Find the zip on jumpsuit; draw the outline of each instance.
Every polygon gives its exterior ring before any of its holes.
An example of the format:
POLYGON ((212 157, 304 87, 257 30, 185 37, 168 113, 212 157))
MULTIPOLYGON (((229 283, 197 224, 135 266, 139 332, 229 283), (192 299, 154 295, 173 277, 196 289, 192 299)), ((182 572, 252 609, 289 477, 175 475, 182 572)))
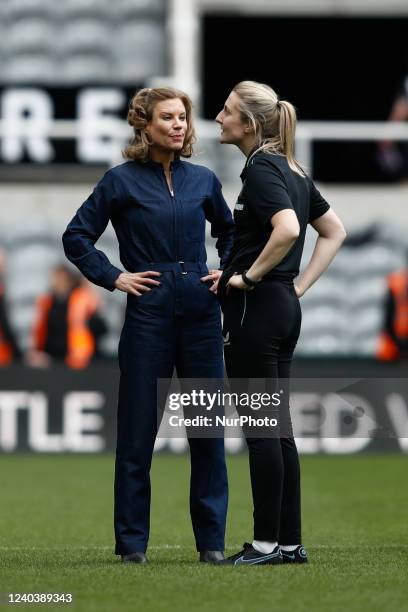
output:
MULTIPOLYGON (((121 374, 118 405, 114 495, 115 554, 122 555, 146 551, 149 535, 150 501, 150 470, 154 444, 157 433, 157 378, 172 378, 174 367, 179 378, 221 378, 223 374, 223 356, 220 309, 217 298, 199 278, 207 273, 205 242, 205 221, 209 221, 220 259, 220 269, 226 263, 232 245, 234 225, 231 213, 223 197, 220 183, 214 173, 207 168, 176 159, 171 165, 173 193, 168 188, 162 164, 152 161, 144 163, 131 161, 109 169, 70 222, 63 236, 65 255, 92 282, 113 292, 115 281, 122 271, 111 264, 106 255, 94 246, 110 220, 119 242, 120 258, 125 270, 132 272, 155 270, 161 272, 160 285, 139 296, 128 294, 125 319, 119 343, 118 355, 121 374)), ((223 438, 189 438, 191 460, 190 511, 197 550, 224 550, 224 541, 228 491, 223 438)))

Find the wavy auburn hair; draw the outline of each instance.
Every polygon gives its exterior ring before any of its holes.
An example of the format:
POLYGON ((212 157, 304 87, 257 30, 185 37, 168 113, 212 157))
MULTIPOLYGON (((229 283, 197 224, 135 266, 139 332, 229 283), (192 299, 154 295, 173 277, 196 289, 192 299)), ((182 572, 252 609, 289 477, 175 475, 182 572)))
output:
POLYGON ((160 88, 144 88, 138 91, 133 97, 130 102, 127 120, 129 124, 133 127, 134 135, 128 146, 123 150, 123 157, 130 160, 145 162, 149 160, 149 149, 151 145, 146 137, 145 130, 146 126, 152 119, 155 106, 159 102, 170 99, 180 99, 184 105, 186 111, 187 129, 182 150, 176 153, 176 156, 191 157, 193 153, 193 145, 196 139, 192 119, 192 104, 191 100, 187 94, 174 88, 168 87, 162 87, 160 88))

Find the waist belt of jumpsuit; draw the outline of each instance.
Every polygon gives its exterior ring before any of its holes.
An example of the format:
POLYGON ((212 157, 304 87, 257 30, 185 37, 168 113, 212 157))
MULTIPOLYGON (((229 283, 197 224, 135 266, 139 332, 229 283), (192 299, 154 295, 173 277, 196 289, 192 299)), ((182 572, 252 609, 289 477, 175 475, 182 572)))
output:
POLYGON ((134 272, 141 272, 150 270, 162 272, 172 271, 181 273, 182 274, 186 274, 189 272, 194 272, 205 273, 208 271, 206 263, 202 262, 188 262, 181 261, 177 262, 156 262, 136 264, 134 266, 134 272))

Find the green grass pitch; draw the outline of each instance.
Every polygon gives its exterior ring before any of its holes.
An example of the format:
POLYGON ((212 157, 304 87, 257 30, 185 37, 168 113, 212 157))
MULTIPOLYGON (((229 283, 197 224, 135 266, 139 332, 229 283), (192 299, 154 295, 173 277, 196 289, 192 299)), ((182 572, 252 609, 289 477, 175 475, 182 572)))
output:
MULTIPOLYGON (((154 457, 152 475, 153 492, 149 566, 123 565, 113 553, 112 501, 114 460, 112 456, 1 456, 1 541, 0 592, 10 592, 73 592, 75 604, 14 606, 26 610, 40 607, 48 610, 103 611, 216 611, 312 611, 383 612, 408 610, 408 499, 407 456, 385 454, 356 456, 302 456, 303 524, 304 540, 311 562, 307 566, 220 567, 198 564, 188 512, 189 461, 187 456, 158 455, 154 457)), ((227 553, 237 552, 243 542, 251 539, 251 506, 246 455, 228 457, 230 500, 227 534, 227 553)))

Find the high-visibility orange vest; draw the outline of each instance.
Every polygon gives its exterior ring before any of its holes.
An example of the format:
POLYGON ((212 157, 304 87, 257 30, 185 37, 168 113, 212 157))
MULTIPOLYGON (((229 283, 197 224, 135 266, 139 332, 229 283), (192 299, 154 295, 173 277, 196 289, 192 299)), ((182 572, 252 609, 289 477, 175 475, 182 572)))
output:
MULTIPOLYGON (((68 328, 67 337, 67 342, 68 348, 65 362, 70 368, 78 369, 86 367, 94 354, 95 348, 95 341, 93 336, 87 325, 88 321, 98 308, 100 304, 99 296, 93 291, 85 287, 77 287, 71 293, 68 301, 67 318, 67 324, 68 328)), ((49 311, 53 302, 52 295, 46 294, 39 297, 36 304, 37 311, 36 318, 33 328, 33 345, 36 350, 44 350, 47 334, 47 323, 49 311)))
POLYGON ((12 348, 5 338, 0 328, 0 367, 7 366, 12 362, 13 356, 13 352, 12 348))
MULTIPOLYGON (((8 342, 5 337, 0 327, 0 367, 7 366, 12 362, 13 356, 13 349, 9 342, 8 342)), ((4 289, 2 285, 0 285, 0 296, 3 296, 4 292, 4 289)))
MULTIPOLYGON (((403 340, 408 340, 408 270, 391 274, 387 278, 388 286, 393 296, 395 304, 395 315, 393 323, 394 330, 397 337, 403 340)), ((400 352, 398 347, 388 333, 385 330, 381 335, 377 352, 377 356, 380 360, 387 361, 392 361, 399 358, 400 352)))

